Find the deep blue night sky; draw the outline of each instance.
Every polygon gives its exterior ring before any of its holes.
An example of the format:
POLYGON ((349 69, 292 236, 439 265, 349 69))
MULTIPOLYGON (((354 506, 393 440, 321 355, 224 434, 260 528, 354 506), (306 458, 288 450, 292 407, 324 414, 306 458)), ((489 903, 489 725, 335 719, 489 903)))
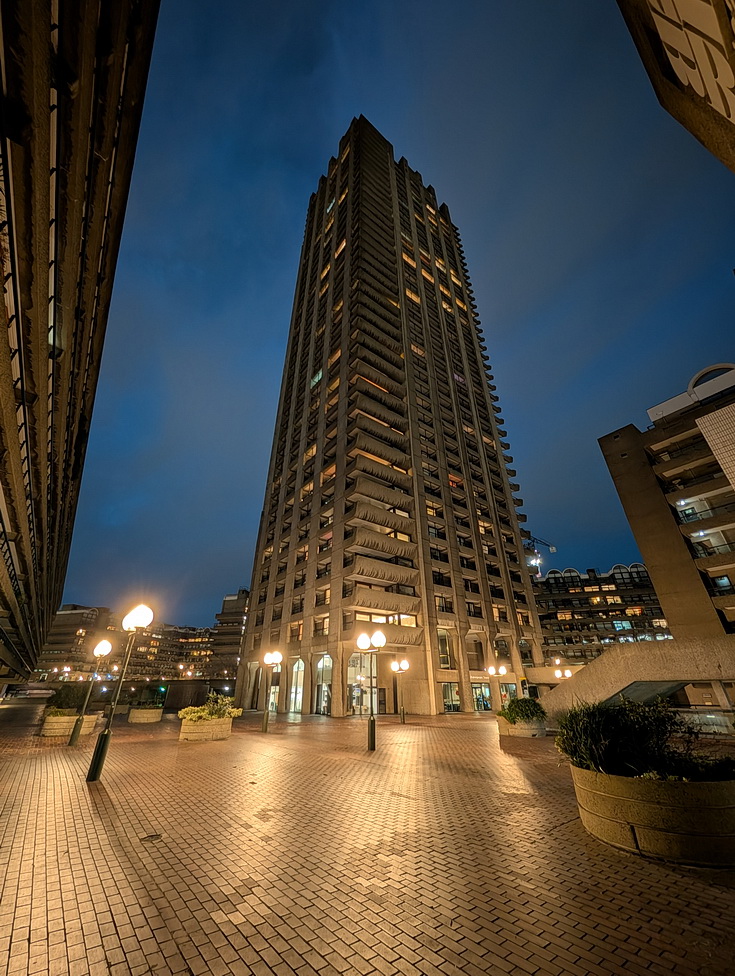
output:
POLYGON ((522 4, 471 0, 365 0, 349 3, 284 0, 274 6, 229 0, 163 0, 109 324, 64 601, 121 608, 146 597, 162 620, 182 624, 210 625, 224 595, 248 583, 262 502, 307 201, 354 115, 365 114, 438 192, 461 231, 531 531, 559 548, 543 567, 607 568, 639 557, 597 445, 597 438, 629 422, 645 427, 647 408, 683 390, 693 373, 713 362, 734 360, 735 177, 659 107, 614 0, 528 0, 522 4))

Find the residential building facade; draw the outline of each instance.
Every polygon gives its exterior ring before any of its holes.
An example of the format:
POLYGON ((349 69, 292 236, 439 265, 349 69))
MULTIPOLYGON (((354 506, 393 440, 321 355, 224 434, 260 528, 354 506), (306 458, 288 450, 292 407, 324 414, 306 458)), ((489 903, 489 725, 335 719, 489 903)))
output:
POLYGON ((91 607, 73 604, 64 604, 56 614, 36 666, 34 677, 38 680, 56 679, 59 674, 74 672, 89 672, 94 666, 93 650, 99 641, 109 638, 109 632, 117 630, 120 621, 113 623, 110 609, 106 607, 91 607))
POLYGON ((617 0, 660 104, 731 170, 735 171, 735 3, 731 0, 617 0))
POLYGON ((246 707, 265 707, 262 654, 278 648, 285 658, 275 674, 268 707, 341 716, 364 710, 367 682, 375 711, 397 711, 397 686, 390 662, 406 658, 411 668, 402 678, 406 710, 417 713, 468 710, 501 701, 497 678, 490 683, 486 669, 504 662, 506 694, 525 690, 524 666, 543 661, 539 626, 524 551, 514 470, 459 236, 448 209, 403 158, 396 163, 391 144, 363 117, 354 120, 309 204, 273 446, 251 587, 251 599, 237 697, 246 707), (388 639, 384 649, 373 655, 357 651, 357 636, 379 630, 388 639))
POLYGON ((209 677, 235 679, 240 661, 242 640, 248 611, 249 591, 242 586, 235 594, 225 595, 221 611, 215 615, 217 622, 212 632, 211 657, 209 665, 209 677))
POLYGON ((735 633, 735 364, 717 364, 694 375, 686 391, 648 410, 651 425, 643 432, 631 424, 600 439, 600 446, 674 639, 705 640, 735 633))
POLYGON ((0 260, 3 284, 0 358, 0 676, 28 676, 34 670, 62 596, 114 276, 157 16, 158 0, 91 3, 76 0, 4 0, 0 9, 0 59, 2 66, 0 145, 0 260))
POLYGON ((613 644, 647 642, 670 639, 670 632, 650 577, 643 563, 634 563, 629 566, 617 563, 605 574, 589 568, 584 574, 572 568, 561 571, 553 569, 535 581, 536 601, 543 633, 543 645, 547 665, 562 666, 568 663, 578 664, 594 659, 613 644))

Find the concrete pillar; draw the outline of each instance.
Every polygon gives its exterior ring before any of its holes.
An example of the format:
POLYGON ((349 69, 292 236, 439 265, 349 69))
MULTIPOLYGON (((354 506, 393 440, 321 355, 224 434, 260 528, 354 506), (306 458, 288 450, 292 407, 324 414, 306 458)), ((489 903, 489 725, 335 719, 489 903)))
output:
POLYGON ((733 704, 730 699, 727 691, 721 681, 712 681, 711 685, 713 693, 719 707, 725 710, 729 711, 733 710, 733 704))
POLYGON ((314 673, 316 666, 316 662, 313 655, 309 654, 304 661, 304 678, 302 698, 302 714, 314 714, 314 698, 315 688, 314 673))
POLYGON ((341 649, 336 648, 331 652, 332 660, 331 699, 331 715, 334 717, 344 717, 346 709, 345 700, 346 677, 349 655, 344 653, 341 649))
POLYGON ((458 690, 461 712, 474 712, 474 705, 465 642, 468 630, 466 629, 459 631, 455 638, 457 643, 455 651, 455 661, 457 669, 458 681, 458 690))

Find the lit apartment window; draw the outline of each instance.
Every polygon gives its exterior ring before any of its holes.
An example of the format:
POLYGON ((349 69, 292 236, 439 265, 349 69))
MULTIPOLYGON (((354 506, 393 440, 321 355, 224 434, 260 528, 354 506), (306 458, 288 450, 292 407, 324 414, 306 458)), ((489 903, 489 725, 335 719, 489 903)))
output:
POLYGON ((313 623, 313 636, 326 636, 329 632, 329 616, 325 616, 320 618, 316 618, 313 623))

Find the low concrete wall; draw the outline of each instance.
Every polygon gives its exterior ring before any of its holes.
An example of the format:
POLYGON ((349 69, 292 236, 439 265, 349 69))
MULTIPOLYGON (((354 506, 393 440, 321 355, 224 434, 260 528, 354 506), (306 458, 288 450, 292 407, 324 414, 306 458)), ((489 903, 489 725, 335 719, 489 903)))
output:
POLYGON ((735 865, 735 781, 696 783, 652 780, 606 775, 572 766, 571 770, 582 823, 591 835, 615 847, 654 858, 688 865, 728 867, 735 865))
POLYGON ((499 734, 520 737, 546 737, 546 727, 543 720, 535 721, 529 721, 512 723, 501 716, 497 716, 499 734))
POLYGON ((226 739, 231 735, 232 718, 224 718, 194 722, 183 720, 180 732, 179 739, 183 741, 200 741, 198 742, 226 739))
MULTIPOLYGON (((41 730, 40 735, 44 737, 49 737, 64 736, 67 738, 71 735, 78 716, 75 714, 70 715, 54 716, 46 716, 41 730)), ((88 735, 92 733, 99 717, 98 713, 85 714, 80 735, 88 735)))
POLYGON ((128 722, 132 724, 147 724, 159 722, 162 720, 163 708, 137 708, 133 706, 130 709, 128 715, 128 722))
POLYGON ((607 700, 635 682, 681 682, 685 684, 701 681, 735 681, 735 635, 698 641, 676 641, 672 640, 612 645, 604 653, 542 696, 543 705, 549 715, 556 715, 581 701, 595 702, 607 700))

